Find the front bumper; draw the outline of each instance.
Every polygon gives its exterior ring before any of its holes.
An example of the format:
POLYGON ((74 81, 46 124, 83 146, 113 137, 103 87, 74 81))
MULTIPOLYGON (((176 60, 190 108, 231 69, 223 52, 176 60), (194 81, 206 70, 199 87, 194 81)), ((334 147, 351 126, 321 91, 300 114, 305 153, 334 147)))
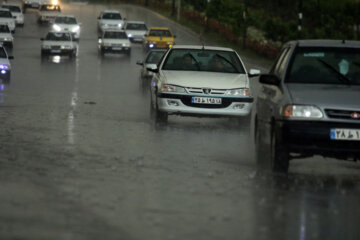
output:
POLYGON ((150 50, 151 49, 167 49, 173 46, 175 44, 166 44, 150 43, 146 43, 146 48, 150 50))
POLYGON ((75 50, 73 49, 43 49, 41 50, 42 54, 47 55, 68 55, 73 54, 75 50))
POLYGON ((248 116, 251 112, 253 102, 253 98, 248 97, 246 98, 222 97, 222 104, 198 104, 192 102, 192 95, 185 95, 171 94, 161 93, 157 95, 158 99, 158 107, 160 111, 166 112, 169 114, 179 115, 202 116, 227 117, 248 116))
POLYGON ((114 53, 127 53, 131 51, 131 47, 127 47, 121 46, 123 47, 118 46, 114 47, 115 46, 103 46, 101 47, 102 51, 114 53))
POLYGON ((288 148, 290 152, 308 155, 321 155, 327 157, 333 157, 341 159, 356 158, 360 159, 360 141, 338 140, 331 140, 330 135, 331 129, 335 128, 356 129, 360 129, 360 124, 352 123, 323 122, 319 121, 278 121, 276 124, 276 129, 280 130, 283 142, 288 148))

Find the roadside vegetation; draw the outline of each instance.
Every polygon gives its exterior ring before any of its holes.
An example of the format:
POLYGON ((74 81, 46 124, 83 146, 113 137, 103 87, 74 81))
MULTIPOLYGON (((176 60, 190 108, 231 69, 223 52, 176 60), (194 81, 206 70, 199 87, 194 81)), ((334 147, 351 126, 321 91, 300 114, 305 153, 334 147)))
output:
MULTIPOLYGON (((179 4, 179 0, 108 0, 101 3, 123 3, 136 4, 148 7, 172 19, 181 23, 202 34, 206 38, 210 37, 215 42, 220 43, 226 41, 236 48, 240 48, 244 51, 250 49, 260 55, 271 59, 275 58, 278 53, 280 46, 287 41, 297 39, 337 39, 356 40, 360 39, 360 2, 355 0, 298 0, 294 1, 280 0, 181 0, 180 11, 178 11, 179 4)), ((98 0, 89 0, 92 1, 101 2, 98 0)))

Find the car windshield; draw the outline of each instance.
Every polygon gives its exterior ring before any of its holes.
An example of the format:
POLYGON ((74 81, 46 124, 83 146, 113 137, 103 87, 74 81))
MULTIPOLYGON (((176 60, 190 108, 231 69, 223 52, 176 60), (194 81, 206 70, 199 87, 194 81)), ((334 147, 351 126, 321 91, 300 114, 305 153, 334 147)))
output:
POLYGON ((160 60, 166 51, 150 51, 145 61, 145 63, 150 64, 158 64, 160 60))
POLYGON ((7 5, 3 5, 0 7, 8 9, 12 12, 20 13, 21 11, 20 7, 18 6, 7 5))
POLYGON ((126 39, 128 38, 125 32, 113 31, 106 31, 104 34, 104 38, 109 39, 126 39))
POLYGON ((60 11, 60 7, 57 5, 42 5, 40 9, 40 11, 60 11))
POLYGON ((294 83, 326 84, 333 84, 360 85, 360 49, 354 48, 310 47, 299 47, 296 52, 290 64, 290 65, 285 82, 294 83))
POLYGON ((202 49, 172 49, 167 56, 164 64, 162 68, 164 70, 173 70, 196 71, 220 72, 227 73, 238 73, 242 74, 246 72, 237 54, 233 51, 210 50, 202 49))
POLYGON ((12 15, 10 11, 0 11, 0 18, 12 18, 12 15))
POLYGON ((102 15, 102 19, 122 19, 120 14, 118 13, 105 13, 102 15))
POLYGON ((54 41, 71 41, 71 38, 69 33, 56 33, 50 32, 52 33, 48 33, 45 39, 45 40, 54 41))
POLYGON ((0 25, 0 32, 3 33, 10 33, 10 31, 8 25, 7 25, 3 24, 5 25, 0 25))
POLYGON ((56 17, 55 19, 55 23, 62 24, 76 24, 77 22, 75 18, 73 17, 56 17))
POLYGON ((129 23, 126 25, 126 29, 129 30, 147 30, 147 28, 145 24, 141 23, 129 23))
POLYGON ((168 37, 171 37, 172 35, 170 31, 168 30, 150 30, 149 35, 150 36, 168 37))

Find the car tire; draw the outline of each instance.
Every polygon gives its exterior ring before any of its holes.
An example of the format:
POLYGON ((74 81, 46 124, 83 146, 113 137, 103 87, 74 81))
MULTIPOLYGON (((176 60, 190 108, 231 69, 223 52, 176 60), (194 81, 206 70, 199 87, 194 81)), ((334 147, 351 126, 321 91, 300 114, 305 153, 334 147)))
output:
POLYGON ((4 83, 9 83, 10 81, 11 76, 11 72, 10 72, 6 73, 6 74, 3 79, 4 83))
POLYGON ((158 108, 157 99, 155 104, 154 102, 153 104, 153 100, 151 98, 150 105, 150 114, 152 119, 157 123, 167 123, 168 118, 168 114, 165 112, 160 111, 158 108))
POLYGON ((131 55, 131 50, 129 50, 125 53, 129 56, 131 55))
POLYGON ((9 43, 8 45, 9 49, 13 49, 13 43, 9 43))
POLYGON ((266 139, 264 134, 264 130, 261 126, 256 116, 255 115, 254 130, 255 151, 255 155, 257 166, 260 170, 266 169, 265 170, 271 169, 270 168, 270 153, 271 153, 269 144, 266 144, 266 139))
POLYGON ((274 125, 271 134, 271 140, 270 144, 271 148, 270 153, 270 158, 271 170, 275 172, 283 173, 287 173, 288 172, 289 164, 290 157, 288 149, 284 143, 286 142, 282 137, 280 131, 274 125))
POLYGON ((105 55, 105 51, 102 47, 100 50, 100 55, 103 56, 105 55))

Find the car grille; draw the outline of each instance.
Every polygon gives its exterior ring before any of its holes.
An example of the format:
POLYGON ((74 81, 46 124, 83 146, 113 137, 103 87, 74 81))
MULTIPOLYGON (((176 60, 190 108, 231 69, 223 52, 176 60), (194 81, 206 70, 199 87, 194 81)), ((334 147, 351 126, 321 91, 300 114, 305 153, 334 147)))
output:
POLYGON ((112 47, 122 47, 124 45, 122 44, 111 44, 112 47))
POLYGON ((196 94, 213 95, 224 95, 226 91, 226 90, 215 89, 203 88, 186 88, 186 90, 190 93, 196 94))
POLYGON ((62 48, 59 46, 51 46, 51 49, 58 50, 62 48))
POLYGON ((326 114, 329 118, 342 119, 356 120, 360 121, 360 111, 356 111, 340 110, 329 109, 325 109, 326 114))

